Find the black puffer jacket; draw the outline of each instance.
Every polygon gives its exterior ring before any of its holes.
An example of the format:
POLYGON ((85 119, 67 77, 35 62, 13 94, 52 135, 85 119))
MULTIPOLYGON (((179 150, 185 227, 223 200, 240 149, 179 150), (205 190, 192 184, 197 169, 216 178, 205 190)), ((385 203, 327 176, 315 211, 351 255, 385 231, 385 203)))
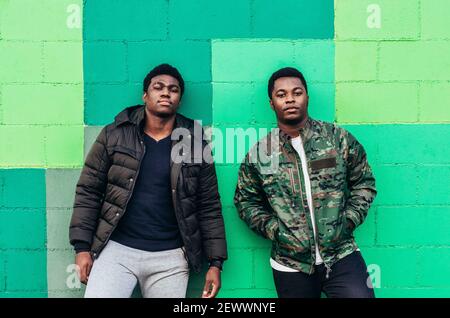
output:
MULTIPOLYGON (((142 139, 145 111, 144 106, 138 105, 126 109, 116 116, 115 122, 104 127, 88 154, 77 185, 73 212, 69 234, 71 244, 78 242, 87 242, 91 247, 91 253, 94 259, 98 257, 124 213, 132 193, 144 153, 144 147, 142 139)), ((209 259, 219 258, 227 259, 227 251, 223 218, 214 164, 199 159, 205 153, 210 153, 210 149, 202 137, 203 132, 196 122, 177 113, 175 128, 184 128, 189 134, 187 139, 182 137, 172 142, 172 150, 179 148, 184 155, 183 162, 171 162, 171 175, 172 197, 176 217, 184 244, 189 265, 196 272, 201 270, 203 254, 209 259), (195 135, 194 130, 201 133, 195 135)))

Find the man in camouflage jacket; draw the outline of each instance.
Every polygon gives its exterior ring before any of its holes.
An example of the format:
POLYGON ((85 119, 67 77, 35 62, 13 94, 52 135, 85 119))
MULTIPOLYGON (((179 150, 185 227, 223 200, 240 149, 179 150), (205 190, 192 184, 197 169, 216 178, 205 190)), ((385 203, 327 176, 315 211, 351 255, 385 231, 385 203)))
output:
POLYGON ((329 297, 374 297, 366 266, 353 237, 353 230, 364 222, 370 206, 376 195, 375 181, 363 147, 349 132, 333 124, 312 119, 307 112, 308 102, 307 85, 302 73, 293 68, 284 68, 274 73, 270 79, 268 90, 271 106, 277 117, 278 127, 257 143, 246 156, 241 166, 234 201, 240 216, 253 231, 272 241, 271 263, 273 270, 275 284, 279 297, 319 297, 323 291, 329 297))

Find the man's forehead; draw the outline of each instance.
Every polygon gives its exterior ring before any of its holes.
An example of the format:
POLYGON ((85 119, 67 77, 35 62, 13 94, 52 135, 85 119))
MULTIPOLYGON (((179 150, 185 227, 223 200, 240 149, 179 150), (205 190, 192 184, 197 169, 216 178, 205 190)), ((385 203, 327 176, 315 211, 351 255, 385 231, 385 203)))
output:
POLYGON ((159 74, 161 75, 157 75, 151 79, 152 84, 153 83, 160 82, 167 85, 175 85, 179 86, 179 84, 178 80, 174 77, 170 75, 164 74, 159 74))
POLYGON ((276 79, 274 83, 274 88, 277 89, 281 89, 285 87, 304 87, 304 86, 301 81, 300 78, 296 77, 281 77, 277 79, 276 79))

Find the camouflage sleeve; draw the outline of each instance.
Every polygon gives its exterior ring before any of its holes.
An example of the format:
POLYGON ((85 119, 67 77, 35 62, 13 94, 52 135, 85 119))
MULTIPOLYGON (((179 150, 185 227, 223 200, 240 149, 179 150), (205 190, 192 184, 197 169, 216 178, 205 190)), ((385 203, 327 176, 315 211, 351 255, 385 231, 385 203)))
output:
POLYGON ((358 142, 354 136, 348 133, 348 147, 347 170, 347 181, 349 194, 348 195, 345 206, 345 215, 354 223, 356 227, 363 223, 367 215, 370 206, 376 195, 375 179, 367 159, 366 153, 362 145, 358 142))
POLYGON ((240 218, 245 221, 250 228, 255 232, 260 235, 273 241, 278 227, 278 220, 271 210, 264 192, 261 187, 262 182, 256 169, 249 161, 247 156, 243 163, 241 164, 238 176, 238 181, 234 198, 234 203, 238 211, 240 218))

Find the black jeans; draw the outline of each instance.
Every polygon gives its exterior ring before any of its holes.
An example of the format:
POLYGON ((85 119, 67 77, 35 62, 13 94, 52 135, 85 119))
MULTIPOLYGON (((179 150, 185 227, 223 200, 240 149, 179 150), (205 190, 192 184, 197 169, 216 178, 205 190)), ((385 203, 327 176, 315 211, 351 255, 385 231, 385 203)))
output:
POLYGON ((324 265, 316 265, 314 273, 310 275, 300 272, 284 272, 273 270, 274 280, 277 292, 279 298, 320 298, 322 290, 328 298, 375 298, 374 292, 367 271, 367 267, 360 251, 356 251, 340 260, 332 266, 327 279, 326 276, 326 269, 324 265))

